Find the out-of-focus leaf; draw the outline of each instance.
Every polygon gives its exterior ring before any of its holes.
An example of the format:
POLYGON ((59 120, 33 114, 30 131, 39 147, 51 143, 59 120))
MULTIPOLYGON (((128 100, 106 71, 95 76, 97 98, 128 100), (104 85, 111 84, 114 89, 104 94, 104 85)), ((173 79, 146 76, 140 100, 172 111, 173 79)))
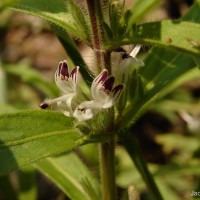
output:
POLYGON ((36 165, 36 167, 54 182, 67 194, 70 199, 79 200, 96 200, 100 199, 100 186, 97 181, 90 172, 89 170, 80 159, 74 153, 70 153, 70 154, 57 157, 53 158, 48 158, 38 162, 36 165), (89 189, 88 191, 84 186, 86 181, 87 183, 88 181, 89 189))
POLYGON ((0 176, 7 173, 18 167, 21 167, 39 160, 46 157, 57 154, 72 150, 77 147, 84 144, 96 142, 101 142, 105 141, 109 138, 108 134, 104 135, 99 134, 95 135, 82 136, 78 130, 74 128, 73 122, 74 120, 73 118, 69 118, 60 113, 48 111, 26 111, 10 114, 6 114, 0 115, 0 164, 1 162, 0 171, 0 176))
POLYGON ((0 3, 0 12, 9 6, 10 6, 16 3, 18 0, 1 0, 0 3))
POLYGON ((47 82, 42 76, 39 72, 34 69, 23 64, 18 64, 20 65, 6 65, 4 70, 10 74, 12 74, 18 76, 25 82, 35 86, 36 87, 46 95, 52 97, 57 96, 58 94, 58 90, 54 82, 47 82))
POLYGON ((7 96, 6 98, 7 94, 6 93, 7 86, 5 85, 7 84, 6 81, 6 76, 5 72, 2 67, 0 62, 0 104, 5 103, 6 103, 7 96))
POLYGON ((126 188, 130 185, 132 184, 136 185, 137 182, 137 188, 140 188, 144 185, 142 179, 141 175, 138 172, 129 155, 124 148, 121 147, 121 148, 118 147, 115 152, 117 162, 116 169, 116 182, 119 187, 126 188))
POLYGON ((134 23, 141 19, 142 19, 143 16, 152 8, 159 3, 160 3, 160 0, 149 0, 147 1, 135 0, 131 10, 132 14, 130 18, 129 24, 130 23, 134 23))
POLYGON ((163 134, 165 135, 160 135, 156 137, 156 140, 160 145, 161 143, 165 151, 166 152, 168 153, 173 151, 174 150, 181 150, 182 153, 186 151, 186 152, 191 153, 191 157, 193 152, 199 147, 200 142, 195 137, 191 137, 183 136, 176 134, 163 134))
MULTIPOLYGON (((20 0, 18 4, 14 7, 13 8, 14 10, 22 12, 40 17, 56 25, 58 30, 59 29, 64 29, 70 33, 74 36, 79 38, 80 39, 89 43, 90 37, 88 33, 88 28, 87 24, 83 23, 80 23, 80 20, 75 19, 68 6, 69 1, 59 0, 55 0, 57 1, 51 0, 42 0, 38 1, 32 0, 20 0)), ((73 7, 73 9, 80 9, 75 11, 78 12, 82 12, 81 8, 77 6, 77 8, 73 7)))
POLYGON ((85 145, 80 147, 79 150, 82 153, 80 154, 84 157, 84 161, 85 160, 93 166, 99 167, 97 166, 99 166, 99 162, 98 147, 96 144, 93 144, 89 145, 85 145))
POLYGON ((165 183, 165 179, 164 182, 161 177, 159 180, 158 178, 156 182, 159 186, 159 188, 161 192, 164 197, 167 197, 167 199, 174 200, 180 200, 179 196, 175 190, 171 187, 165 183))
POLYGON ((135 165, 137 169, 140 173, 143 179, 146 184, 148 189, 150 192, 152 198, 158 200, 163 200, 163 198, 155 182, 153 177, 148 169, 147 165, 143 157, 135 139, 130 133, 129 131, 122 131, 119 135, 120 140, 124 146, 126 150, 130 156, 135 165))
POLYGON ((200 18, 199 14, 200 8, 200 0, 196 0, 189 10, 182 18, 183 20, 192 21, 198 23, 200 22, 200 18))
POLYGON ((194 175, 198 175, 200 174, 199 161, 196 161, 190 160, 190 163, 183 164, 183 163, 172 164, 167 166, 159 167, 156 168, 158 169, 152 170, 154 175, 160 177, 169 175, 169 177, 172 177, 172 175, 177 176, 175 175, 184 176, 194 174, 194 175))

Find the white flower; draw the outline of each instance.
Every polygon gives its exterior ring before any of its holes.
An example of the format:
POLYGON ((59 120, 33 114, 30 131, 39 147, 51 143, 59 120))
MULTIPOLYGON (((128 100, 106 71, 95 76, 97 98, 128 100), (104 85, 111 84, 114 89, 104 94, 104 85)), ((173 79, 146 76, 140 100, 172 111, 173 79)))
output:
POLYGON ((130 74, 136 69, 139 67, 137 66, 144 66, 144 62, 141 60, 137 59, 137 57, 136 57, 139 52, 141 48, 141 45, 136 45, 135 47, 130 54, 127 54, 125 50, 123 51, 122 56, 122 60, 119 65, 118 69, 116 73, 117 79, 119 82, 123 82, 126 83, 128 79, 130 74))
POLYGON ((136 55, 137 56, 141 48, 141 45, 136 45, 133 50, 132 50, 130 54, 125 53, 127 52, 123 53, 122 57, 123 61, 121 62, 125 61, 127 66, 128 65, 135 63, 140 66, 144 66, 144 62, 138 59, 137 59, 136 55))
POLYGON ((122 91, 123 87, 123 85, 118 85, 114 87, 115 78, 112 76, 108 77, 108 72, 105 68, 93 81, 91 87, 91 92, 93 100, 84 102, 79 105, 74 112, 73 115, 79 121, 84 121, 92 118, 102 109, 107 109, 112 107, 115 103, 119 97, 122 91))
POLYGON ((77 87, 77 82, 79 70, 79 68, 77 65, 69 74, 69 69, 68 64, 66 60, 60 62, 56 71, 55 76, 55 80, 57 87, 65 94, 62 96, 54 99, 50 99, 46 100, 42 103, 40 105, 41 108, 44 109, 48 107, 53 104, 57 104, 58 108, 67 116, 73 116, 72 108, 71 104, 73 99, 77 94, 79 90, 78 85, 77 87))

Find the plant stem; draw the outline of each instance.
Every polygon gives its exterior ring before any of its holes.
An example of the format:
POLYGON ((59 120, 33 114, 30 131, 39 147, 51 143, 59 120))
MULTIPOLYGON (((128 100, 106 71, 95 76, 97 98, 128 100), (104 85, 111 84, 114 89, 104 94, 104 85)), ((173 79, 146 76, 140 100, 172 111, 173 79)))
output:
MULTIPOLYGON (((99 6, 100 2, 97 0, 86 0, 91 24, 93 35, 92 44, 93 42, 93 49, 95 53, 96 57, 98 73, 99 72, 102 70, 103 64, 103 60, 101 51, 102 41, 102 36, 100 28, 99 17, 99 13, 101 12, 98 12, 97 7, 97 3, 99 6)), ((98 9, 102 9, 100 8, 98 8, 98 9)))
MULTIPOLYGON (((102 48, 104 42, 102 25, 101 24, 103 20, 103 16, 101 8, 101 1, 99 0, 86 0, 88 9, 89 16, 90 18, 93 36, 93 47, 96 57, 97 67, 97 71, 99 72, 104 68, 106 68, 111 74, 111 52, 109 51, 103 51, 102 48)), ((114 136, 113 132, 107 131, 112 135, 112 139, 108 142, 100 144, 100 165, 101 171, 102 193, 102 200, 116 200, 116 194, 115 175, 114 154, 114 144, 115 146, 114 136)), ((114 115, 112 110, 110 117, 113 119, 114 115)), ((111 122, 111 126, 113 125, 111 122)))
POLYGON ((102 187, 102 199, 105 200, 115 200, 116 198, 116 194, 115 177, 114 152, 114 135, 112 139, 109 143, 102 143, 100 146, 100 155, 101 169, 102 187))

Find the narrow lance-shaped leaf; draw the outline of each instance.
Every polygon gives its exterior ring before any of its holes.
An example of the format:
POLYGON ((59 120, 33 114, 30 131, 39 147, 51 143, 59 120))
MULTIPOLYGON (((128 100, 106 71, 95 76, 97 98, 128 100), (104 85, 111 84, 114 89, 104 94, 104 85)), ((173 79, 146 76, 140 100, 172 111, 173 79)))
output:
POLYGON ((67 194, 70 199, 79 200, 96 200, 100 199, 100 186, 97 181, 86 166, 85 165, 78 156, 75 155, 75 153, 70 153, 70 154, 57 157, 53 158, 48 158, 37 162, 36 167, 55 183, 67 194), (87 182, 90 188, 87 191, 87 186, 85 186, 85 182, 87 182))
MULTIPOLYGON (((138 117, 142 115, 148 107, 160 97, 161 97, 168 92, 172 91, 176 87, 182 83, 187 80, 191 79, 192 76, 190 75, 188 79, 188 74, 193 74, 193 71, 197 64, 195 59, 191 56, 175 51, 171 51, 166 49, 162 49, 157 47, 154 47, 146 58, 145 62, 145 67, 140 69, 140 74, 143 80, 144 88, 146 90, 143 97, 131 106, 126 109, 126 113, 123 117, 121 126, 125 126, 130 125, 135 122, 138 117)), ((200 0, 198 0, 193 6, 189 12, 184 16, 184 20, 191 20, 200 21, 200 14, 199 16, 200 8, 200 0)), ((198 69, 197 71, 194 73, 198 73, 198 69)))
POLYGON ((138 22, 138 20, 142 19, 143 16, 152 8, 159 3, 160 3, 160 0, 149 0, 147 1, 135 0, 131 10, 132 14, 130 18, 130 21, 128 22, 133 23, 138 22))
POLYGON ((83 34, 85 31, 86 38, 87 36, 86 41, 89 41, 87 42, 91 43, 90 39, 92 38, 90 37, 92 33, 91 34, 91 30, 89 24, 89 19, 88 19, 85 11, 85 14, 81 8, 81 5, 77 2, 79 1, 73 0, 66 0, 66 1, 68 8, 68 9, 76 23, 76 26, 74 27, 78 28, 83 34))
POLYGON ((54 0, 43 0, 39 1, 29 0, 19 0, 18 4, 12 9, 22 12, 40 17, 50 22, 51 26, 53 30, 56 34, 63 45, 68 54, 74 63, 76 65, 80 66, 80 71, 87 83, 93 82, 92 81, 91 73, 88 69, 77 48, 74 42, 69 35, 68 32, 74 36, 90 44, 90 36, 91 36, 89 28, 87 21, 84 16, 84 14, 80 7, 70 0, 66 1, 62 0, 52 1, 54 0), (79 12, 79 18, 77 17, 79 12), (81 14, 81 19, 80 17, 81 14))
POLYGON ((40 73, 36 70, 30 67, 23 63, 19 63, 19 64, 10 65, 6 65, 5 67, 5 71, 9 74, 11 74, 19 77, 26 83, 33 85, 45 94, 45 95, 50 96, 54 96, 58 95, 58 91, 56 87, 54 82, 48 82, 43 78, 41 73, 40 73))
MULTIPOLYGON (((69 12, 68 3, 67 1, 61 0, 55 0, 57 1, 51 0, 42 0, 38 1, 32 0, 19 0, 19 3, 14 7, 13 8, 14 10, 37 16, 42 18, 57 26, 57 29, 62 29, 66 30, 74 36, 79 38, 80 39, 89 43, 90 42, 89 40, 90 36, 89 34, 87 25, 76 21, 76 20, 73 15, 69 12)), ((78 7, 75 8, 78 9, 78 7)), ((78 12, 77 9, 76 12, 78 12)))
POLYGON ((5 174, 17 168, 34 162, 46 157, 64 152, 69 151, 81 145, 92 142, 101 142, 106 140, 109 136, 101 136, 99 139, 98 135, 82 136, 78 130, 74 128, 73 124, 74 118, 69 118, 60 113, 55 112, 51 111, 24 111, 22 112, 16 112, 18 113, 0 115, 0 175, 5 174))
POLYGON ((158 200, 163 200, 163 199, 156 185, 152 176, 149 171, 146 163, 142 156, 134 137, 133 136, 130 132, 130 130, 124 130, 126 131, 122 131, 119 135, 120 139, 122 142, 125 148, 129 154, 131 158, 134 162, 136 167, 142 176, 146 184, 147 185, 151 195, 152 198, 158 200))

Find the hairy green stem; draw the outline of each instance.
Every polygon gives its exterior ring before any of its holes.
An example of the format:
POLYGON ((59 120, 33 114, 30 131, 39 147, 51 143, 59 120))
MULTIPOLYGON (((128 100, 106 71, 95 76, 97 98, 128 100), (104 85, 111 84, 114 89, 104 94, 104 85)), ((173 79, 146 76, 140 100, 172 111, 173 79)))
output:
MULTIPOLYGON (((103 32, 102 25, 101 24, 103 20, 103 16, 101 8, 101 3, 103 3, 99 0, 86 0, 88 9, 89 16, 90 18, 93 36, 93 47, 96 57, 97 67, 97 71, 100 72, 104 68, 108 69, 109 73, 111 73, 111 53, 110 51, 106 51, 106 52, 102 50, 102 47, 104 43, 103 32)), ((103 143, 100 144, 100 168, 101 172, 102 194, 102 200, 116 200, 116 194, 115 175, 114 154, 114 146, 115 144, 114 139, 114 135, 112 132, 112 138, 109 142, 103 143)), ((113 112, 110 113, 112 113, 110 117, 111 117, 113 122, 113 112)), ((112 127, 108 127, 111 129, 112 131, 112 127)))
MULTIPOLYGON (((92 41, 93 45, 93 49, 95 53, 96 57, 98 73, 99 72, 101 71, 103 66, 103 62, 102 49, 101 50, 103 40, 102 35, 100 28, 99 17, 100 12, 99 10, 100 8, 96 5, 100 5, 100 4, 99 0, 86 0, 87 4, 88 10, 89 15, 92 29, 93 37, 92 41), (98 9, 96 8, 98 7, 98 9)), ((102 15, 101 16, 102 18, 102 15)))
POLYGON ((102 200, 115 200, 116 198, 116 191, 115 180, 115 176, 114 157, 114 144, 115 146, 114 139, 114 135, 112 139, 112 140, 109 141, 109 143, 102 143, 100 146, 100 156, 101 168, 102 194, 102 200))

